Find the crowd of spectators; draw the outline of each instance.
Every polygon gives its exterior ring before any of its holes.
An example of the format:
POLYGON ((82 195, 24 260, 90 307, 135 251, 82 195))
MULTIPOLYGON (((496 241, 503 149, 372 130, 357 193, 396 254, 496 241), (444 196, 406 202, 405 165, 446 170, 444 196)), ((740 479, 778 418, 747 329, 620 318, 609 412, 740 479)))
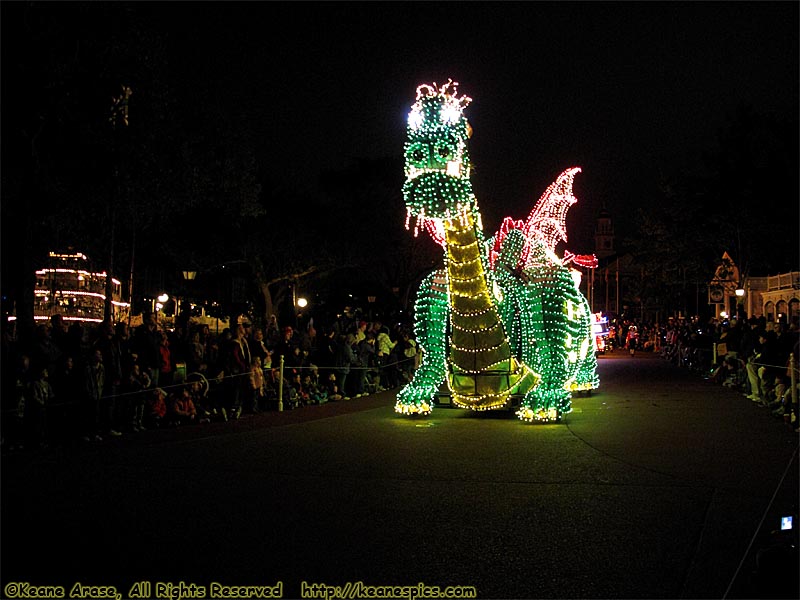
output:
MULTIPOLYGON (((343 400, 398 387, 411 379, 419 360, 419 350, 407 326, 346 318, 318 329, 311 320, 302 327, 279 326, 274 315, 263 329, 242 321, 214 335, 207 325, 180 318, 172 331, 159 326, 154 313, 145 313, 139 326, 130 329, 126 322, 105 322, 93 327, 74 321, 68 327, 59 314, 36 327, 34 340, 18 340, 3 334, 2 446, 4 450, 81 440, 89 443, 155 428, 240 419, 241 415, 281 409, 288 410, 343 400)), ((797 327, 768 321, 762 318, 720 320, 669 319, 665 325, 622 319, 611 323, 607 346, 654 353, 721 385, 732 388, 798 429, 797 407, 792 398, 791 355, 795 370, 800 362, 800 338, 797 327)))
POLYGON ((637 351, 655 352, 678 367, 685 368, 713 382, 733 389, 760 406, 768 409, 773 417, 784 420, 798 430, 798 408, 792 397, 792 367, 795 371, 795 399, 800 393, 800 332, 795 324, 767 321, 764 317, 741 319, 734 317, 703 322, 698 319, 668 319, 665 325, 623 319, 610 325, 608 342, 611 347, 622 348, 633 354, 637 351))
POLYGON ((179 318, 171 331, 160 326, 154 313, 144 313, 141 325, 131 328, 124 322, 106 322, 93 326, 74 321, 68 326, 59 314, 36 327, 34 340, 19 340, 3 332, 2 446, 5 451, 73 442, 102 442, 104 438, 134 435, 142 430, 239 419, 242 415, 280 409, 291 410, 332 401, 343 401, 396 387, 410 380, 418 361, 418 348, 404 325, 341 319, 329 326, 316 327, 311 320, 302 327, 279 326, 274 315, 263 329, 245 321, 212 334, 210 326, 179 318))
POLYGON ((768 408, 773 416, 791 423, 797 429, 797 405, 793 404, 792 373, 794 368, 795 392, 794 397, 796 401, 800 378, 797 370, 800 363, 800 337, 797 327, 779 322, 768 322, 762 318, 745 320, 732 319, 718 323, 714 333, 715 360, 709 377, 712 381, 735 389, 760 406, 768 408))

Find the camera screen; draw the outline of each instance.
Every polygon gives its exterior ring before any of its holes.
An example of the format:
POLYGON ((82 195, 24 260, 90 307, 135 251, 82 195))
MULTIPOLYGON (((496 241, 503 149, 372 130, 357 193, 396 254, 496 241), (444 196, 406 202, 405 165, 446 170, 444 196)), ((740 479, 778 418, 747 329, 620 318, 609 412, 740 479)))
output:
POLYGON ((786 516, 781 518, 781 530, 791 530, 793 527, 793 517, 791 516, 786 516))

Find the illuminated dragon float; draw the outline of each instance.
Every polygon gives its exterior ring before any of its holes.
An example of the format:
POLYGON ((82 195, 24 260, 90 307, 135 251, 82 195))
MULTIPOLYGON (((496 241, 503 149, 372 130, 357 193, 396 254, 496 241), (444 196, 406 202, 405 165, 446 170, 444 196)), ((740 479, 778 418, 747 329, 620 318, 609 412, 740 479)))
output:
POLYGON ((557 421, 571 410, 572 392, 593 390, 598 386, 590 307, 579 289, 580 273, 569 264, 596 267, 596 257, 577 256, 565 250, 564 258, 557 257, 554 246, 567 239, 565 224, 566 212, 576 200, 572 193, 572 182, 579 168, 566 169, 541 197, 525 222, 506 218, 493 238, 484 237, 479 209, 471 186, 468 141, 472 132, 463 111, 472 99, 457 94, 457 84, 451 80, 443 86, 421 84, 408 118, 403 195, 407 209, 406 228, 426 232, 444 249, 444 266, 422 280, 415 305, 415 336, 423 355, 412 381, 399 391, 395 411, 409 415, 430 413, 445 380, 453 405, 474 410, 506 409, 519 404, 516 416, 525 421, 557 421))

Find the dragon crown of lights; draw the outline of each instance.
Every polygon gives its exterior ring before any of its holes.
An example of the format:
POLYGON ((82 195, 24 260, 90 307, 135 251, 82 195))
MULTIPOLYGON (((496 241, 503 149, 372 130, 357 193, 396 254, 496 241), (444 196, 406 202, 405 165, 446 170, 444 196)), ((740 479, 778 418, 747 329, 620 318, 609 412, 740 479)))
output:
MULTIPOLYGON (((446 124, 454 124, 464 117, 463 111, 473 99, 465 95, 458 97, 458 83, 450 79, 446 84, 438 87, 436 83, 419 85, 416 90, 416 100, 412 107, 408 117, 408 124, 411 129, 416 129, 421 125, 425 117, 424 113, 426 105, 430 106, 434 104, 441 105, 439 116, 442 122, 446 124)), ((471 128, 467 122, 468 135, 471 134, 471 128)))

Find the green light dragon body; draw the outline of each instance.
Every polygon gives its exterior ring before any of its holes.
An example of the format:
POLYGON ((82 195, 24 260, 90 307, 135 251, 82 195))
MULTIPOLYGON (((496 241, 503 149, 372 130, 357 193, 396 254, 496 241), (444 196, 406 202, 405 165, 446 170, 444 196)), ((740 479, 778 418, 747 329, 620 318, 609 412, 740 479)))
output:
POLYGON ((595 389, 598 384, 589 304, 579 290, 574 270, 566 266, 578 257, 568 253, 562 260, 555 255, 555 244, 566 239, 564 219, 569 206, 575 202, 571 185, 578 168, 565 170, 543 195, 525 223, 506 218, 499 232, 489 240, 484 237, 479 209, 471 185, 468 140, 472 132, 463 111, 471 99, 457 95, 457 84, 451 81, 440 87, 424 85, 418 87, 416 100, 409 115, 403 192, 407 211, 407 229, 414 223, 415 234, 424 228, 444 250, 445 266, 429 275, 420 285, 415 308, 415 337, 424 354, 412 381, 399 392, 395 409, 402 414, 430 414, 441 385, 446 382, 454 405, 475 410, 489 410, 510 407, 513 398, 521 398, 517 415, 525 421, 556 421, 571 410, 572 391, 595 389))

